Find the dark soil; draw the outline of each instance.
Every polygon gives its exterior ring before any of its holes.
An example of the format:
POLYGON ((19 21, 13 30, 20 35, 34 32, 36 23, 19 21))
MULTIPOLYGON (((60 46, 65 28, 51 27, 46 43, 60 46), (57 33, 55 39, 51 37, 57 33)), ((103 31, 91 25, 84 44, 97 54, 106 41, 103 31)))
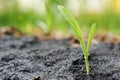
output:
POLYGON ((74 48, 69 45, 69 40, 59 40, 61 41, 53 40, 39 42, 37 38, 35 37, 25 37, 17 38, 13 36, 7 36, 5 37, 1 37, 0 40, 0 80, 120 80, 120 45, 117 45, 110 43, 111 44, 101 43, 98 45, 96 45, 92 46, 90 53, 89 59, 91 68, 91 71, 89 75, 86 75, 85 65, 84 60, 83 54, 81 48, 74 48))

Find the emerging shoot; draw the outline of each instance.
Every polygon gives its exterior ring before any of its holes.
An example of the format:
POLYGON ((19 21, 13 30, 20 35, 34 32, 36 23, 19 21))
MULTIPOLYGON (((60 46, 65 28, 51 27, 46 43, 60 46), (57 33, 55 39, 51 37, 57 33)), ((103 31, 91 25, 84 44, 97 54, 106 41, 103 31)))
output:
POLYGON ((58 6, 58 8, 61 13, 64 17, 71 25, 71 26, 78 38, 81 44, 84 55, 85 60, 86 70, 86 71, 88 75, 90 71, 89 60, 88 59, 90 46, 94 35, 94 33, 96 30, 96 25, 94 22, 93 24, 90 31, 87 45, 86 45, 82 36, 83 35, 78 23, 77 22, 72 15, 66 8, 62 6, 58 6))

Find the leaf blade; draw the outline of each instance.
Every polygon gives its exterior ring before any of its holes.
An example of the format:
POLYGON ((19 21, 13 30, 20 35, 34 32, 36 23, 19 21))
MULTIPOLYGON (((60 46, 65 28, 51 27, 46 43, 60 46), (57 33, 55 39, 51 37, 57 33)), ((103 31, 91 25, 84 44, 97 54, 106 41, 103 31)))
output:
MULTIPOLYGON (((90 31, 88 40, 87 47, 87 52, 88 50, 89 51, 92 41, 94 34, 96 30, 96 23, 93 23, 90 31)), ((89 53, 90 52, 88 52, 88 53, 89 53)))
MULTIPOLYGON (((79 25, 72 15, 66 8, 62 6, 58 6, 59 11, 61 12, 64 17, 72 26, 71 26, 75 32, 80 34, 81 37, 82 33, 82 32, 79 26, 79 25), (74 26, 75 26, 75 27, 74 28, 74 26), (79 31, 79 32, 78 33, 78 31, 79 31)), ((78 35, 78 34, 77 33, 77 35, 78 35)))
POLYGON ((59 5, 58 8, 60 12, 61 12, 64 17, 72 26, 71 25, 72 29, 76 32, 75 33, 79 39, 80 42, 82 46, 83 52, 86 53, 86 48, 85 43, 82 37, 82 32, 79 26, 79 25, 70 12, 64 7, 59 5))

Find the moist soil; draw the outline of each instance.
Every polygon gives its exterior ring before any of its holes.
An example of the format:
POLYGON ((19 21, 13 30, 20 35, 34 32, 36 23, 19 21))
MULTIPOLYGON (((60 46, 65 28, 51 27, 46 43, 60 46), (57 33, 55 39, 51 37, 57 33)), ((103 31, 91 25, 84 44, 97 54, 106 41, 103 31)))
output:
POLYGON ((91 69, 89 75, 86 75, 86 72, 84 58, 82 50, 79 46, 79 48, 75 48, 69 45, 69 39, 59 40, 37 41, 39 40, 35 37, 21 37, 7 36, 5 37, 1 37, 0 40, 0 80, 120 80, 120 45, 115 44, 111 43, 105 43, 101 42, 97 45, 92 46, 90 51, 89 60, 91 69))

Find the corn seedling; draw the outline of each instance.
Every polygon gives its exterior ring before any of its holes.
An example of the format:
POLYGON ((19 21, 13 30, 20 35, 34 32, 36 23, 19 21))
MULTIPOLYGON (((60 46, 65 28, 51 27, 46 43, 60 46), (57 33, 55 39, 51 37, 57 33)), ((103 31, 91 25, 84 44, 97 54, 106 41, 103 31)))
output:
POLYGON ((96 24, 94 23, 91 28, 91 31, 90 31, 87 45, 86 45, 82 36, 83 35, 80 27, 79 26, 79 25, 72 15, 66 8, 62 6, 58 6, 58 8, 61 13, 64 17, 71 25, 71 26, 78 38, 81 44, 84 55, 85 60, 86 70, 86 71, 88 75, 90 70, 88 57, 89 55, 89 51, 93 36, 96 29, 96 24))

